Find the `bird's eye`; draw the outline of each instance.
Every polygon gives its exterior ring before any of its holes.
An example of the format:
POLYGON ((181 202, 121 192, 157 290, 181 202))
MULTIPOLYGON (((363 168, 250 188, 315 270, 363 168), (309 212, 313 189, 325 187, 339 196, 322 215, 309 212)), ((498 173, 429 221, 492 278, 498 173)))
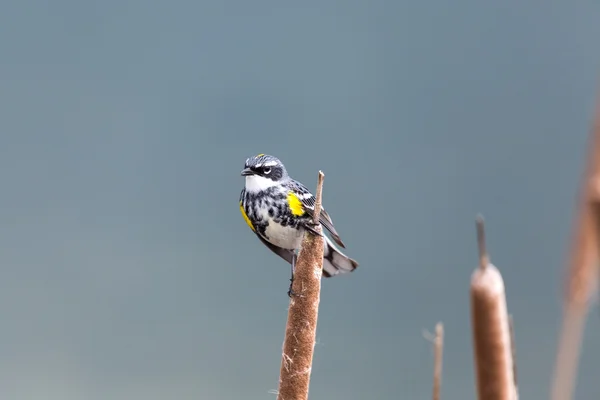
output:
POLYGON ((270 174, 271 170, 271 168, 270 167, 267 167, 263 168, 263 173, 267 175, 270 174))

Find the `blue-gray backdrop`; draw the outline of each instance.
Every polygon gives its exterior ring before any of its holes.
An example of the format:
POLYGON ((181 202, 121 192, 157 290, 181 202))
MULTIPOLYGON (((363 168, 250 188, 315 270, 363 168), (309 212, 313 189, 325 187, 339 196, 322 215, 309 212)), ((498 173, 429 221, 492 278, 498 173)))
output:
MULTIPOLYGON (((280 156, 294 176, 314 188, 318 168, 326 172, 324 201, 347 245, 347 253, 362 264, 353 275, 324 281, 311 393, 311 399, 425 399, 431 395, 432 349, 421 333, 443 320, 446 330, 443 399, 474 399, 468 284, 477 261, 474 224, 476 212, 485 213, 491 259, 505 275, 509 308, 515 318, 521 394, 526 399, 547 399, 560 319, 560 282, 586 140, 592 118, 600 67, 598 2, 514 1, 492 4, 473 1, 270 1, 108 0, 94 3, 69 0, 6 1, 0 7, 0 393, 1 399, 270 399, 277 383, 287 306, 288 267, 257 242, 238 213, 238 196, 244 180, 238 175, 247 156, 263 152, 280 156)), ((596 308, 587 329, 577 399, 599 398, 600 318, 596 308)))

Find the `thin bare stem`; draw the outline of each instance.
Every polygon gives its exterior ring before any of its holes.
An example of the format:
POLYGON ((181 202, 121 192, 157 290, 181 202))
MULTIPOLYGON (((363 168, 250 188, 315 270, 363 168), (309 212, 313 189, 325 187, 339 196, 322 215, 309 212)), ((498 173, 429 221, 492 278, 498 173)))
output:
POLYGON ((480 259, 479 265, 482 270, 484 270, 489 262, 489 258, 486 247, 485 236, 484 220, 482 215, 478 215, 476 218, 476 222, 477 238, 479 253, 479 261, 480 259))
POLYGON ((486 259, 485 250, 482 251, 483 228, 482 219, 478 217, 477 224, 480 241, 480 267, 473 272, 471 279, 471 300, 472 322, 478 396, 478 400, 512 400, 516 399, 513 377, 513 370, 510 337, 504 285, 502 277, 497 268, 488 262, 483 268, 481 257, 486 259))
POLYGON ((599 246, 600 240, 600 215, 598 211, 600 203, 600 101, 596 111, 596 120, 589 139, 586 170, 580 190, 579 197, 578 212, 573 223, 570 256, 566 278, 566 290, 563 306, 563 319, 562 330, 559 342, 554 374, 553 385, 551 392, 553 400, 570 400, 574 393, 579 357, 585 324, 586 315, 589 301, 597 287, 599 246))
POLYGON ((317 190, 316 188, 315 202, 313 214, 313 220, 314 224, 318 224, 319 222, 322 205, 322 192, 324 177, 324 173, 321 171, 319 171, 318 175, 317 190))
MULTIPOLYGON (((307 230, 305 234, 294 272, 293 290, 296 294, 291 297, 288 313, 279 379, 278 400, 307 400, 308 394, 315 341, 319 307, 324 245, 322 236, 314 235, 307 230)), ((320 170, 319 174, 314 211, 314 220, 318 222, 322 203, 322 190, 324 175, 320 170)), ((318 224, 315 229, 322 235, 322 228, 318 224)))
POLYGON ((443 359, 443 353, 444 331, 443 325, 441 322, 436 325, 436 333, 434 341, 434 365, 433 388, 433 394, 432 396, 433 400, 440 400, 441 396, 442 371, 443 359))

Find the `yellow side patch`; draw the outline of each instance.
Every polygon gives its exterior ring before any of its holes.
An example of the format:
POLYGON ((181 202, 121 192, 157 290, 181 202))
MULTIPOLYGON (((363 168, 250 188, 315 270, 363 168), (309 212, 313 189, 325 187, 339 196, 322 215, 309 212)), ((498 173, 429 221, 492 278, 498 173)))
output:
POLYGON ((264 153, 260 153, 262 154, 259 154, 255 157, 261 157, 265 155, 264 153))
POLYGON ((252 223, 246 213, 243 206, 242 202, 240 200, 240 210, 245 221, 252 230, 255 231, 255 229, 252 223))
POLYGON ((303 205, 301 201, 296 195, 293 191, 289 191, 287 197, 287 199, 288 205, 291 211, 294 216, 301 216, 305 213, 303 205))

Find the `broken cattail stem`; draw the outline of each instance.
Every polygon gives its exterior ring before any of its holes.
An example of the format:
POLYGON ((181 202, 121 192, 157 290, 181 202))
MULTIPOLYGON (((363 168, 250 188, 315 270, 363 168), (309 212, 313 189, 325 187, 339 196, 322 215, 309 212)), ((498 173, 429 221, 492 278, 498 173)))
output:
POLYGON ((596 110, 596 120, 589 139, 586 169, 579 195, 578 212, 574 219, 571 242, 570 255, 566 278, 566 291, 563 304, 563 315, 562 330, 559 342, 552 389, 551 394, 553 400, 568 400, 572 398, 576 380, 578 363, 588 304, 597 288, 600 235, 600 131, 600 101, 596 110))
POLYGON ((436 330, 434 342, 434 366, 433 389, 433 400, 440 400, 441 392, 442 374, 443 356, 443 352, 444 332, 443 325, 441 322, 436 325, 436 330))
POLYGON ((473 272, 471 280, 471 300, 472 322, 478 398, 480 400, 515 400, 515 394, 511 348, 511 343, 504 285, 502 277, 497 268, 489 262, 489 258, 485 250, 483 218, 477 217, 477 228, 480 253, 480 266, 473 272))
MULTIPOLYGON (((293 286, 294 293, 291 297, 288 313, 279 379, 278 400, 306 400, 308 395, 315 341, 319 306, 324 246, 322 236, 317 236, 307 231, 304 236, 302 246, 295 267, 293 286)), ((324 175, 320 170, 318 180, 314 213, 314 221, 318 222, 322 203, 322 190, 324 175)), ((315 229, 322 234, 322 228, 318 224, 315 229)))
POLYGON ((479 215, 476 218, 476 222, 477 238, 479 253, 479 267, 483 270, 486 268, 489 262, 489 259, 486 247, 485 234, 484 223, 483 216, 479 215))
POLYGON ((324 175, 322 171, 319 171, 318 178, 317 186, 315 196, 315 203, 313 213, 313 220, 314 224, 319 224, 320 219, 320 215, 322 207, 322 195, 324 175))

